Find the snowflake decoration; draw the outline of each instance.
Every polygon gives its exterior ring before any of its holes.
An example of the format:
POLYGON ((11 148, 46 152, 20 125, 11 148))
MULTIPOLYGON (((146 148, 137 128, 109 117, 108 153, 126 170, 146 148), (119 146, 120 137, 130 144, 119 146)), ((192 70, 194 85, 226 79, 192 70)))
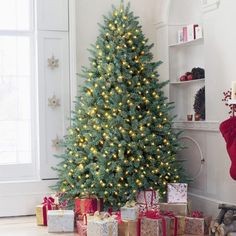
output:
POLYGON ((53 147, 57 149, 59 149, 61 145, 62 140, 61 140, 57 135, 56 138, 52 140, 52 147, 53 147))
POLYGON ((48 58, 48 67, 49 67, 53 70, 58 67, 59 67, 59 59, 56 59, 54 56, 54 55, 50 58, 48 58))
POLYGON ((48 106, 52 108, 52 109, 56 109, 55 108, 60 106, 60 99, 59 99, 54 95, 50 98, 48 98, 48 106))

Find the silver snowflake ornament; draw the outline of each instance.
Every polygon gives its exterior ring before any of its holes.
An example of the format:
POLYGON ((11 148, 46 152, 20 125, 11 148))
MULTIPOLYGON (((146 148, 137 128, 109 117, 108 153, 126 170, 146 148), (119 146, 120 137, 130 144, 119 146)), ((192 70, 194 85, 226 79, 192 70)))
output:
POLYGON ((52 140, 52 147, 58 149, 61 147, 62 146, 60 146, 62 141, 57 135, 56 138, 52 140))
POLYGON ((59 67, 59 59, 56 59, 54 56, 54 55, 50 58, 48 58, 48 67, 49 67, 53 70, 58 67, 59 67))
POLYGON ((54 109, 60 106, 60 99, 58 98, 54 95, 50 98, 48 98, 48 106, 52 108, 53 109, 54 109))

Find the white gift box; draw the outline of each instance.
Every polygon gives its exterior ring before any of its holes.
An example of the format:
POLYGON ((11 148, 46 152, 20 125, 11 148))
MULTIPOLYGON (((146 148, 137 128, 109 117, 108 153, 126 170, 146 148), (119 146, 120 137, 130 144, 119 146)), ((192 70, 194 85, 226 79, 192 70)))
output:
POLYGON ((87 231, 87 236, 118 236, 118 221, 113 218, 112 217, 103 219, 103 220, 95 218, 96 217, 90 217, 88 218, 87 231))
POLYGON ((74 212, 71 210, 50 210, 47 215, 48 219, 48 232, 74 232, 74 212))
POLYGON ((133 221, 137 220, 138 216, 139 208, 138 206, 130 207, 129 207, 123 206, 125 207, 121 207, 120 212, 121 210, 121 219, 124 220, 133 220, 133 221))
POLYGON ((167 188, 167 202, 170 203, 187 203, 187 184, 185 183, 168 183, 167 188))

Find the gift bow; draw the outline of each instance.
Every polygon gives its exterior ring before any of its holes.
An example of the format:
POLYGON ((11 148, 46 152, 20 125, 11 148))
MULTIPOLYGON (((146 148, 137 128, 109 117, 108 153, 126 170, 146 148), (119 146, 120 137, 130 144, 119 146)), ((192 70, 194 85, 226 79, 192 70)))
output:
POLYGON ((53 206, 55 201, 54 198, 50 197, 46 198, 48 197, 44 197, 43 202, 42 204, 47 206, 48 208, 48 210, 52 210, 52 204, 53 206))
POLYGON ((193 218, 203 218, 203 212, 197 211, 193 211, 191 215, 193 218))
POLYGON ((110 215, 107 211, 105 214, 101 215, 99 211, 97 211, 93 214, 95 215, 91 218, 93 218, 97 220, 103 220, 101 221, 106 220, 111 221, 115 219, 117 217, 115 216, 110 215))
POLYGON ((132 208, 136 206, 136 202, 134 201, 127 201, 125 205, 125 207, 130 208, 132 208))

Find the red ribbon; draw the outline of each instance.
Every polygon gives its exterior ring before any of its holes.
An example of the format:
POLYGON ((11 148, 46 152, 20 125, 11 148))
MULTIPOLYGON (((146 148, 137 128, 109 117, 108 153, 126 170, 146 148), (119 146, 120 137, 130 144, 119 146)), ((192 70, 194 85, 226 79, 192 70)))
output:
MULTIPOLYGON (((118 224, 121 224, 122 223, 121 214, 120 212, 117 212, 115 213, 116 219, 118 222, 118 224)), ((109 214, 110 214, 110 213, 109 212, 109 214)))
POLYGON ((203 218, 203 212, 197 211, 193 211, 191 215, 191 217, 196 218, 203 218))
MULTIPOLYGON (((147 190, 143 191, 144 195, 144 199, 146 208, 146 210, 148 210, 148 206, 146 194, 148 193, 146 192, 151 192, 151 202, 150 203, 152 207, 153 205, 154 200, 156 197, 156 192, 153 190, 147 190)), ((137 196, 138 199, 138 196, 142 193, 139 192, 137 196)))
POLYGON ((162 226, 163 236, 167 236, 166 229, 167 228, 166 223, 165 217, 159 214, 159 212, 155 211, 146 211, 145 216, 150 219, 161 219, 162 221, 162 226))
POLYGON ((47 225, 47 212, 48 210, 52 210, 54 203, 54 198, 50 197, 49 198, 45 197, 44 198, 42 205, 43 203, 43 223, 46 227, 47 225))
POLYGON ((163 214, 163 215, 174 219, 174 236, 178 235, 177 234, 178 226, 178 219, 173 213, 169 211, 165 211, 163 214))

